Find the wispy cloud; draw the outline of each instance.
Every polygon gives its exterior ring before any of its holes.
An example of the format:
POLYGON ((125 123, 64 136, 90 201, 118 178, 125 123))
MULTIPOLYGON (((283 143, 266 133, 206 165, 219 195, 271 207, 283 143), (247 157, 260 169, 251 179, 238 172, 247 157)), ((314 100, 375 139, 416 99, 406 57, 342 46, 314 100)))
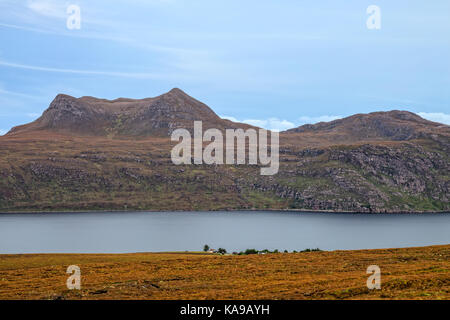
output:
POLYGON ((221 118, 231 120, 231 121, 244 123, 263 128, 268 130, 275 131, 281 131, 289 129, 295 127, 295 124, 289 121, 276 118, 262 119, 248 119, 240 121, 234 117, 230 116, 221 116, 221 118))
POLYGON ((280 119, 274 117, 266 119, 256 119, 238 120, 237 118, 230 116, 221 116, 221 118, 231 120, 231 121, 245 123, 273 131, 282 131, 290 129, 301 125, 308 124, 314 124, 320 122, 327 122, 342 118, 344 116, 326 115, 312 117, 310 116, 303 116, 299 118, 295 122, 287 120, 280 119))
POLYGON ((442 123, 448 125, 450 125, 450 114, 440 113, 433 113, 421 112, 416 113, 421 117, 431 121, 442 123))
POLYGON ((38 14, 49 17, 62 19, 67 17, 65 10, 68 4, 60 1, 59 2, 55 1, 45 0, 28 0, 26 6, 29 9, 38 14))
POLYGON ((320 116, 313 117, 307 116, 303 116, 298 119, 298 125, 308 124, 312 124, 320 122, 327 122, 342 118, 343 118, 343 116, 337 115, 324 115, 320 116))
POLYGON ((58 31, 44 29, 37 27, 32 27, 23 25, 19 25, 0 22, 0 27, 20 30, 32 32, 52 35, 86 39, 103 40, 121 43, 125 45, 137 47, 145 50, 179 55, 184 57, 188 54, 196 54, 200 57, 204 57, 209 51, 203 50, 186 48, 152 44, 146 42, 139 38, 134 38, 130 36, 126 36, 108 35, 104 33, 97 33, 91 32, 87 33, 69 32, 64 29, 58 28, 58 31))
POLYGON ((40 114, 38 113, 27 113, 26 115, 31 118, 36 118, 40 116, 40 114))
POLYGON ((65 26, 65 21, 70 14, 66 11, 70 5, 77 5, 81 7, 82 13, 82 23, 87 24, 91 27, 104 27, 111 28, 121 24, 113 19, 109 20, 103 19, 103 15, 105 6, 111 9, 107 2, 103 3, 90 1, 83 1, 39 0, 29 0, 20 2, 15 0, 3 0, 1 6, 7 9, 9 16, 4 16, 0 15, 3 19, 1 20, 13 21, 17 24, 25 24, 37 27, 43 27, 54 30, 65 26), (15 19, 10 20, 11 16, 15 19))
POLYGON ((35 96, 19 92, 17 92, 6 90, 0 87, 0 94, 4 95, 8 95, 23 98, 38 100, 40 100, 43 98, 41 97, 35 96))
POLYGON ((62 73, 78 74, 85 75, 95 75, 106 76, 119 77, 141 79, 160 79, 175 78, 180 77, 180 75, 156 73, 144 73, 122 72, 115 72, 92 70, 73 69, 61 68, 46 67, 31 65, 23 64, 11 62, 0 60, 0 66, 22 69, 47 72, 62 73))
POLYGON ((252 125, 264 128, 273 131, 282 131, 295 127, 295 124, 287 120, 284 120, 276 118, 270 118, 262 120, 258 119, 253 119, 243 120, 243 122, 252 125))
POLYGON ((9 28, 14 29, 27 31, 39 33, 58 34, 55 32, 50 32, 52 31, 37 28, 19 25, 5 23, 1 22, 3 23, 0 23, 0 27, 9 28))

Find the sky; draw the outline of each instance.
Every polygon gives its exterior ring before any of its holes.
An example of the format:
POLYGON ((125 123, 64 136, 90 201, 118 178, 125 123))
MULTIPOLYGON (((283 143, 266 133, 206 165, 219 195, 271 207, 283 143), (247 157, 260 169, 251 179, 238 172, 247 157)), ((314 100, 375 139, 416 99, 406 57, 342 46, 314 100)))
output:
POLYGON ((137 98, 154 97, 177 87, 208 105, 220 116, 276 130, 283 130, 303 124, 328 121, 358 113, 393 110, 408 110, 430 120, 450 124, 450 0, 421 1, 413 0, 325 0, 311 1, 289 0, 114 0, 0 0, 0 135, 5 133, 12 127, 38 118, 59 92, 78 97, 85 96, 113 99, 120 97, 137 98), (369 29, 366 21, 374 17, 366 8, 375 4, 380 10, 379 29, 369 29), (67 11, 72 4, 80 9, 80 28, 69 28, 67 22, 73 22, 73 11, 67 11))

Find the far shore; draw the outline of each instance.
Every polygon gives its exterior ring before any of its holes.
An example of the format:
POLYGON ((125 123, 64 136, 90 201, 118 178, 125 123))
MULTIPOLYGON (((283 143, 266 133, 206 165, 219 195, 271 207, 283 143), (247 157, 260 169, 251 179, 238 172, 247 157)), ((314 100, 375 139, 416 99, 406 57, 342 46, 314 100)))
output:
POLYGON ((112 209, 98 210, 12 210, 0 211, 0 214, 19 214, 52 213, 105 213, 109 212, 120 213, 147 212, 151 213, 154 212, 164 212, 168 213, 173 212, 289 212, 312 213, 325 213, 348 214, 365 214, 369 215, 384 214, 446 214, 450 213, 449 211, 394 211, 372 212, 343 211, 335 210, 321 210, 299 209, 270 209, 267 208, 263 209, 231 209, 209 210, 153 210, 149 209, 137 210, 117 210, 112 209))

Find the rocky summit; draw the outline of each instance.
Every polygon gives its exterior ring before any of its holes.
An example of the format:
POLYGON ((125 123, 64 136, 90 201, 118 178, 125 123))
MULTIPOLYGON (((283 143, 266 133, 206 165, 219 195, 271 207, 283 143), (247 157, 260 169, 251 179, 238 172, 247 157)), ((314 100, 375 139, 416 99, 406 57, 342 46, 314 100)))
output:
MULTIPOLYGON (((47 130, 55 132, 97 136, 120 137, 126 136, 137 137, 156 135, 166 136, 178 128, 192 128, 194 120, 202 120, 205 128, 238 128, 237 124, 220 118, 206 105, 191 97, 178 88, 174 89, 158 97, 142 99, 131 99, 121 98, 114 100, 110 100, 87 97, 76 98, 62 94, 57 95, 43 115, 34 122, 21 126, 15 127, 7 134, 11 135, 24 132, 38 130, 47 130)), ((246 124, 241 127, 248 127, 246 124)))
POLYGON ((354 115, 343 119, 303 126, 280 133, 280 165, 278 175, 261 177, 258 165, 174 165, 170 158, 170 151, 174 144, 168 135, 176 128, 192 129, 194 120, 203 120, 203 129, 249 128, 250 126, 221 119, 207 106, 177 88, 157 97, 138 100, 121 98, 114 100, 99 99, 91 97, 76 98, 65 95, 58 95, 39 119, 31 123, 13 128, 7 135, 0 137, 0 211, 123 210, 212 210, 277 209, 349 212, 450 212, 450 163, 449 159, 450 127, 423 119, 415 114, 405 111, 378 112, 354 115))

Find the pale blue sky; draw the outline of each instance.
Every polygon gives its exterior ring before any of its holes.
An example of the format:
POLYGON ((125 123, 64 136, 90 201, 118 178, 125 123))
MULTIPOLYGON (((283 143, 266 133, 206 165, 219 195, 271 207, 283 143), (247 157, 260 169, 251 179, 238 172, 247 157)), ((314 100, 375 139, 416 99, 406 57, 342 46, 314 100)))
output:
POLYGON ((30 1, 0 0, 0 134, 19 124, 25 123, 37 118, 59 92, 79 97, 87 95, 111 99, 119 97, 141 98, 155 96, 177 87, 207 104, 220 115, 275 129, 283 129, 305 123, 382 110, 400 109, 416 112, 430 119, 450 124, 450 0, 408 0, 385 1, 377 0, 326 0, 310 1, 288 0, 247 0, 243 1, 197 0, 97 0, 77 1, 36 0, 30 1), (70 30, 66 28, 67 8, 71 3, 81 7, 81 30, 70 30), (368 30, 366 8, 373 4, 381 8, 381 30, 368 30))

